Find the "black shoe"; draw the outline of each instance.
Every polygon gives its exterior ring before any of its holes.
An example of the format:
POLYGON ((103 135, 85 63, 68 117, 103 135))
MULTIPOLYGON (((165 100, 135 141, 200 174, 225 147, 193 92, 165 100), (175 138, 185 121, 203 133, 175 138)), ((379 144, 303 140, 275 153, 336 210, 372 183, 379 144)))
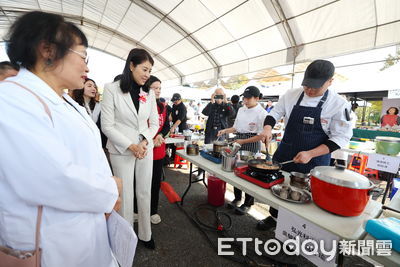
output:
POLYGON ((238 215, 242 215, 246 214, 250 209, 252 207, 245 204, 240 205, 242 206, 236 208, 235 211, 236 214, 238 215))
POLYGON ((143 244, 146 248, 154 250, 155 248, 155 243, 152 237, 149 241, 143 241, 139 239, 140 242, 143 243, 143 244))
POLYGON ((235 209, 237 208, 240 201, 241 201, 240 199, 238 200, 234 199, 234 200, 228 203, 227 203, 226 207, 229 209, 235 209))
POLYGON ((277 223, 275 219, 272 219, 274 218, 270 216, 265 219, 262 220, 257 223, 257 229, 260 230, 264 231, 269 230, 273 228, 276 228, 277 223))
POLYGON ((177 168, 182 168, 182 165, 180 163, 177 168))

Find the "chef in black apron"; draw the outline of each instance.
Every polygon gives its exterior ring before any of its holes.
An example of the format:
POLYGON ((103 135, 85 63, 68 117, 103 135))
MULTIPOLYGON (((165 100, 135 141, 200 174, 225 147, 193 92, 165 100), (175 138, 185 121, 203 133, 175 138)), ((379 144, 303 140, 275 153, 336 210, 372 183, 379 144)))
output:
MULTIPOLYGON (((330 163, 330 153, 342 147, 348 143, 352 135, 352 128, 350 120, 350 104, 343 98, 333 91, 328 89, 332 82, 335 69, 331 62, 324 60, 316 60, 307 67, 302 84, 303 88, 292 90, 280 98, 276 106, 266 118, 264 124, 264 130, 261 135, 265 138, 266 142, 270 141, 272 135, 271 131, 277 121, 284 117, 286 125, 284 136, 272 159, 279 162, 294 160, 294 163, 287 164, 283 165, 283 170, 289 172, 294 171, 302 173, 308 173, 316 166, 328 166, 330 163)), ((276 226, 276 219, 279 211, 270 207, 270 212, 271 216, 259 222, 257 228, 261 230, 266 230, 276 226)))
MULTIPOLYGON (((218 136, 230 133, 236 133, 236 142, 240 144, 241 146, 240 150, 249 151, 255 153, 259 152, 261 148, 261 141, 263 137, 259 135, 263 129, 263 125, 267 112, 258 102, 258 101, 262 96, 258 88, 254 86, 248 86, 243 93, 243 98, 244 106, 239 109, 233 127, 222 130, 218 132, 218 136)), ((242 197, 242 191, 235 187, 234 189, 235 199, 228 204, 228 208, 235 208, 235 213, 239 215, 243 215, 248 212, 248 211, 254 203, 254 197, 246 193, 244 203, 238 207, 238 205, 241 201, 242 197)))

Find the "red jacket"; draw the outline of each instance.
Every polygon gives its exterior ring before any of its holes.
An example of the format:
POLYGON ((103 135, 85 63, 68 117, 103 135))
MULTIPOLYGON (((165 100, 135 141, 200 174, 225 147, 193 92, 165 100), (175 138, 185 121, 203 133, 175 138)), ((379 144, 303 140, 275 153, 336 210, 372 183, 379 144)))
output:
MULTIPOLYGON (((164 143, 159 147, 154 147, 153 152, 153 160, 159 160, 164 158, 166 154, 166 144, 164 143)), ((154 138, 160 133, 166 120, 167 120, 167 109, 165 105, 164 106, 162 114, 160 111, 160 108, 157 106, 159 117, 159 128, 154 138)))

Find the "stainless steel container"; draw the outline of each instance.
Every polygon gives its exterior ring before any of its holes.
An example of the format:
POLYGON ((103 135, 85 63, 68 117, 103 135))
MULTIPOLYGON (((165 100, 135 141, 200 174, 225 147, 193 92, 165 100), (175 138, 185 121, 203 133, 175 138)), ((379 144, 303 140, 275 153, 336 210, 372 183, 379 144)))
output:
POLYGON ((222 170, 229 172, 233 172, 233 171, 235 167, 236 157, 231 157, 223 155, 222 156, 222 170))

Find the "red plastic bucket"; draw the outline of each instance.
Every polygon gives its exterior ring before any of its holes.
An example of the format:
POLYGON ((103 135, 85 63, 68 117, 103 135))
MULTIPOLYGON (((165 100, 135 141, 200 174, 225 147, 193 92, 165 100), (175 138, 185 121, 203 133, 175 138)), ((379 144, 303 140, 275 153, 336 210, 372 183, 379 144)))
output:
POLYGON ((222 180, 214 176, 210 176, 206 179, 208 179, 208 203, 211 205, 216 206, 220 206, 224 205, 225 201, 225 199, 226 183, 222 180))

